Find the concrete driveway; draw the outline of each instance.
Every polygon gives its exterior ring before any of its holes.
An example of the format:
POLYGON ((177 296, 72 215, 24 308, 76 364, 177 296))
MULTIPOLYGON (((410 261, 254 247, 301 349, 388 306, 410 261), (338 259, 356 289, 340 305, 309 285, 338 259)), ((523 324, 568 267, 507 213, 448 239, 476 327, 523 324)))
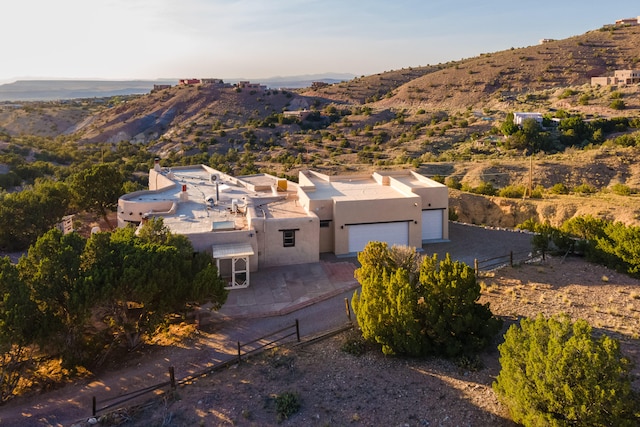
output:
MULTIPOLYGON (((354 272, 358 265, 357 257, 337 257, 324 253, 319 263, 286 266, 267 268, 251 274, 251 287, 231 291, 226 303, 216 315, 231 319, 282 316, 360 287, 354 276, 354 272)), ((523 259, 531 250, 531 234, 521 232, 492 229, 458 223, 450 223, 449 242, 431 243, 423 246, 424 255, 437 254, 442 261, 448 252, 453 260, 461 261, 470 266, 474 266, 474 259, 482 260, 508 255, 512 250, 516 259, 523 259)))

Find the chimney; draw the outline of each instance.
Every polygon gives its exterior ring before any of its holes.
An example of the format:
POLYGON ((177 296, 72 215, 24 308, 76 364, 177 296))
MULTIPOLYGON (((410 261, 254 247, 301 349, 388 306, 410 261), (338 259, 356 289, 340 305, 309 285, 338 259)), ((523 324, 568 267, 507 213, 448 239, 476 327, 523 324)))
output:
POLYGON ((161 171, 160 162, 160 158, 156 157, 154 160, 154 171, 159 172, 161 171))
POLYGON ((188 200, 187 186, 186 184, 182 184, 182 190, 179 197, 179 201, 182 202, 187 202, 188 200))

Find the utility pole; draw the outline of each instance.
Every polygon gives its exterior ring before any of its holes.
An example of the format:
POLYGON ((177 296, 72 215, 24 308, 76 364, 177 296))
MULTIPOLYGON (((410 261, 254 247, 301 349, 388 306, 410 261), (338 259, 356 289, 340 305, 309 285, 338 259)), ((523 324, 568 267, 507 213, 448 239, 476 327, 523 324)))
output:
POLYGON ((533 155, 531 155, 530 158, 530 162, 529 181, 529 195, 530 199, 532 197, 533 181, 533 176, 532 172, 533 168, 533 155))

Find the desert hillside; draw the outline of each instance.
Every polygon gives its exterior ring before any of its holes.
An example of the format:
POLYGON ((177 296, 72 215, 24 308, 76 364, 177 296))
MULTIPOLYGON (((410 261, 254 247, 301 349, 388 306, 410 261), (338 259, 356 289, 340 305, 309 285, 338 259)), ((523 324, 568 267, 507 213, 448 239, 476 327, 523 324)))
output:
MULTIPOLYGON (((600 141, 584 139, 566 149, 532 153, 507 146, 500 129, 509 112, 532 111, 559 117, 576 116, 588 121, 593 119, 640 118, 639 85, 609 87, 589 85, 591 75, 612 75, 615 69, 635 69, 640 61, 640 26, 623 26, 593 30, 581 35, 527 47, 519 47, 446 63, 409 67, 313 88, 299 89, 262 89, 210 84, 180 85, 143 95, 55 102, 0 104, 0 142, 5 149, 28 144, 26 162, 37 158, 42 149, 29 136, 44 137, 47 146, 73 144, 74 149, 112 154, 110 158, 132 163, 128 170, 143 176, 152 158, 159 156, 163 165, 203 163, 236 175, 266 172, 295 179, 299 170, 311 168, 327 174, 362 173, 377 169, 412 168, 430 176, 458 179, 467 189, 488 183, 499 189, 510 186, 540 187, 544 198, 527 200, 492 198, 452 190, 452 204, 460 221, 509 227, 531 217, 558 223, 574 214, 587 213, 637 224, 636 190, 640 189, 639 153, 635 146, 626 148, 603 141, 638 132, 633 126, 607 133, 600 141), (583 185, 591 186, 596 195, 559 195, 548 192, 557 183, 570 189, 583 185), (611 190, 617 185, 627 186, 630 195, 616 197, 611 190), (625 106, 615 110, 611 105, 614 98, 625 106), (124 155, 118 152, 121 142, 128 148, 124 155)), ((16 161, 12 153, 0 161, 1 171, 9 171, 16 161)))

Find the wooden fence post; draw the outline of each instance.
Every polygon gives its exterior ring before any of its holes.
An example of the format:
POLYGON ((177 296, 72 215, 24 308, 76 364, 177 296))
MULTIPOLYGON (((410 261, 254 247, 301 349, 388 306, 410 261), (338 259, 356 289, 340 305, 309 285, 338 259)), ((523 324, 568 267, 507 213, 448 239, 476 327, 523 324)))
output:
POLYGON ((176 389, 175 378, 174 368, 175 367, 171 366, 167 369, 169 369, 170 383, 172 389, 176 389))
POLYGON ((474 258, 474 267, 475 275, 478 276, 479 272, 479 263, 477 258, 474 258))
POLYGON ((345 306, 346 312, 349 322, 351 322, 352 321, 351 316, 350 306, 349 303, 348 298, 345 298, 345 306))
POLYGON ((97 406, 96 402, 96 398, 94 395, 92 398, 92 416, 96 417, 96 406, 97 406))
POLYGON ((238 356, 238 363, 242 362, 241 361, 241 346, 240 341, 237 342, 238 356))
POLYGON ((298 319, 295 320, 296 334, 297 338, 297 342, 300 342, 300 338, 299 323, 298 319))
POLYGON ((510 267, 513 267, 514 263, 513 265, 513 251, 510 251, 510 267))

